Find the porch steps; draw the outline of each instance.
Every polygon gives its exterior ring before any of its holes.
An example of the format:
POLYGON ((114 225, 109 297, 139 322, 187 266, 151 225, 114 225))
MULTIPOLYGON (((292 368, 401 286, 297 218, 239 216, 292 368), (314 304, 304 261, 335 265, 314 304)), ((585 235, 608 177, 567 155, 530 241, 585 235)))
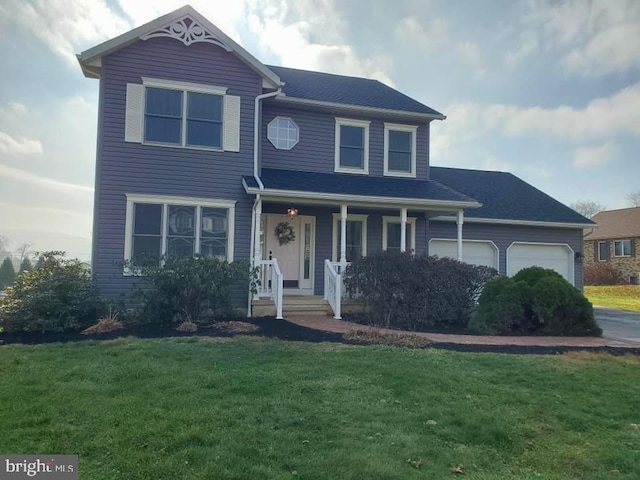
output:
MULTIPOLYGON (((332 313, 329 304, 322 296, 310 295, 285 295, 283 298, 283 315, 286 319, 286 315, 329 315, 332 313)), ((272 299, 268 298, 261 298, 253 301, 253 316, 272 316, 276 315, 276 308, 272 299)))

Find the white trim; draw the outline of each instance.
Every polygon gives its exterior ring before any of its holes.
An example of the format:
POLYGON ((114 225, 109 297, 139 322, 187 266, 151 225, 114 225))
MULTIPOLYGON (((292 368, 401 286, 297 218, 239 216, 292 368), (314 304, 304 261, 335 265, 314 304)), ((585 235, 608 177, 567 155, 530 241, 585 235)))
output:
MULTIPOLYGON (((340 228, 341 217, 341 213, 333 213, 332 232, 332 262, 339 262, 338 246, 337 244, 338 234, 338 228, 340 228)), ((367 223, 368 215, 364 214, 347 214, 347 221, 361 221, 363 230, 362 235, 362 253, 364 257, 367 253, 367 244, 368 230, 367 223)))
POLYGON ((359 195, 343 194, 335 194, 323 192, 314 192, 290 190, 264 189, 249 187, 243 179, 243 185, 247 193, 267 195, 271 197, 286 199, 296 198, 314 200, 319 201, 315 203, 333 204, 347 202, 352 206, 355 203, 361 203, 365 205, 375 204, 411 206, 411 208, 420 207, 429 207, 446 211, 463 208, 477 208, 483 205, 477 202, 461 201, 449 201, 422 199, 359 195))
POLYGON ((536 242, 514 241, 507 248, 505 252, 505 273, 508 277, 509 273, 509 252, 511 248, 515 245, 554 246, 561 246, 566 248, 570 252, 569 265, 570 275, 571 279, 569 280, 575 287, 575 264, 574 259, 575 253, 569 244, 565 243, 543 242, 536 242))
MULTIPOLYGON (((388 233, 387 228, 388 224, 392 223, 397 224, 401 224, 401 216, 382 216, 382 248, 384 252, 387 248, 388 238, 388 233)), ((407 223, 411 225, 411 238, 409 239, 410 243, 408 250, 413 250, 415 253, 416 245, 416 223, 417 217, 407 217, 407 223)))
MULTIPOLYGON (((597 254, 597 258, 599 262, 604 262, 608 260, 607 258, 601 258, 600 253, 600 244, 604 244, 606 246, 608 242, 609 241, 596 241, 597 254)), ((609 246, 609 252, 607 253, 610 253, 610 248, 609 246)))
MULTIPOLYGON (((499 271, 500 261, 500 251, 498 246, 491 240, 469 239, 464 238, 462 241, 464 249, 464 243, 468 242, 481 243, 488 243, 495 251, 495 264, 494 268, 499 271)), ((431 245, 432 241, 441 241, 452 242, 457 243, 457 239, 437 237, 429 239, 428 245, 429 249, 427 254, 432 257, 431 250, 431 245)))
POLYGON ((615 258, 628 258, 632 256, 631 253, 633 249, 633 245, 631 244, 632 240, 628 238, 623 238, 625 239, 618 239, 613 241, 613 253, 615 258), (624 246, 622 246, 622 255, 617 255, 616 252, 616 243, 620 243, 618 242, 629 242, 629 244, 630 250, 628 255, 624 255, 624 246))
POLYGON ((189 17, 194 20, 210 35, 214 37, 222 43, 226 51, 231 51, 242 61, 263 77, 274 88, 281 85, 281 80, 278 76, 198 12, 190 4, 182 7, 110 40, 104 42, 77 55, 78 60, 86 77, 91 78, 101 78, 102 57, 127 46, 139 40, 139 38, 172 24, 179 20, 189 17))
POLYGON ((166 79, 153 78, 149 77, 141 77, 143 84, 147 87, 170 89, 200 93, 210 94, 224 96, 229 88, 226 87, 203 84, 170 80, 166 79))
POLYGON ((369 171, 369 137, 370 121, 359 120, 336 117, 335 120, 335 152, 334 171, 338 173, 342 173, 361 174, 368 175, 369 171), (342 126, 350 126, 363 128, 364 132, 363 144, 363 168, 344 167, 340 165, 341 129, 342 126))
POLYGON ((418 127, 416 126, 391 123, 384 123, 384 175, 387 176, 394 177, 415 178, 417 169, 417 133, 418 127), (410 171, 408 172, 389 170, 388 166, 389 154, 389 131, 397 131, 408 132, 412 134, 411 151, 411 160, 410 171))
MULTIPOLYGON (((595 226, 593 224, 575 223, 537 221, 517 220, 486 218, 477 218, 465 217, 465 223, 478 223, 501 224, 511 225, 536 226, 566 228, 578 228, 582 229, 595 226)), ((449 216, 438 216, 429 218, 430 221, 440 221, 455 222, 457 217, 449 216)))
POLYGON ((281 94, 275 97, 275 100, 280 102, 296 104, 308 106, 315 106, 326 107, 332 109, 338 109, 350 112, 370 114, 376 114, 395 115, 407 118, 428 122, 435 119, 439 120, 443 120, 447 118, 444 114, 430 114, 389 109, 375 107, 371 107, 333 102, 305 99, 306 98, 289 97, 284 94, 281 94))
MULTIPOLYGON (((126 206, 124 252, 124 258, 126 262, 131 262, 134 214, 134 204, 138 203, 162 204, 161 237, 161 255, 165 255, 167 247, 167 218, 169 205, 191 206, 196 207, 196 241, 200 236, 201 207, 207 207, 227 209, 227 261, 231 263, 234 259, 235 227, 235 209, 236 201, 221 199, 220 200, 189 197, 131 194, 126 193, 126 206)), ((124 275, 135 275, 137 272, 125 266, 124 275)), ((193 248, 197 253, 201 247, 197 245, 193 248)))

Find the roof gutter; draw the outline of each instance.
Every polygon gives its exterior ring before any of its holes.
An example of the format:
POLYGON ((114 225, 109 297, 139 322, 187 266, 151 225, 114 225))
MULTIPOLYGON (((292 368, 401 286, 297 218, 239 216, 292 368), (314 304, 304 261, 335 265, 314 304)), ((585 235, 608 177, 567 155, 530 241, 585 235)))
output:
POLYGON ((263 94, 256 96, 254 107, 254 171, 253 175, 258 185, 260 190, 264 190, 264 185, 259 177, 259 170, 258 166, 259 154, 260 126, 260 120, 261 114, 260 101, 266 98, 275 97, 281 93, 282 87, 279 87, 276 91, 263 94))

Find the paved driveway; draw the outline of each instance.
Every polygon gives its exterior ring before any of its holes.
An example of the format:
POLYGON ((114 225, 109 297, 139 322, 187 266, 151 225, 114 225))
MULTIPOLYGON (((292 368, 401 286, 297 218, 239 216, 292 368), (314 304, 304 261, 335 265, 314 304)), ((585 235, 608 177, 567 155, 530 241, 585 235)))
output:
POLYGON ((594 307, 595 318, 603 330, 603 336, 612 339, 619 339, 636 342, 640 343, 640 313, 624 311, 610 308, 600 307, 594 307))

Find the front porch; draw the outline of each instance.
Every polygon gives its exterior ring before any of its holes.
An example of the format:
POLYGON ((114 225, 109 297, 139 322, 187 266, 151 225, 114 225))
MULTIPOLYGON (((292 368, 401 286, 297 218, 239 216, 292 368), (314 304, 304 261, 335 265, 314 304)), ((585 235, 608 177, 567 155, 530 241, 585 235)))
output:
MULTIPOLYGON (((329 315, 341 320, 343 313, 358 307, 358 302, 347 298, 342 275, 352 260, 384 250, 410 251, 420 255, 427 254, 427 223, 430 216, 442 215, 443 211, 402 207, 395 209, 387 205, 370 206, 342 204, 314 204, 303 202, 264 198, 255 201, 253 216, 253 263, 259 270, 260 283, 257 294, 251 300, 252 316, 274 315, 279 318, 303 313, 329 315), (279 234, 285 230, 285 237, 279 234)), ((458 237, 457 248, 458 258, 462 259, 462 237, 463 213, 459 209, 456 213, 458 237)))

